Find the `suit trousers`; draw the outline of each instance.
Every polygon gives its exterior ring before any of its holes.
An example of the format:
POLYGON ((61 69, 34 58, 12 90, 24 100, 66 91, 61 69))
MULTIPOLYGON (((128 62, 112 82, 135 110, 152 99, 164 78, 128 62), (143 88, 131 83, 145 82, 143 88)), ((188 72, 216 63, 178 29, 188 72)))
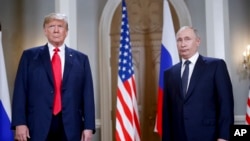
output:
POLYGON ((67 138, 65 133, 63 124, 62 119, 62 113, 60 112, 59 114, 55 115, 52 116, 52 119, 50 128, 46 141, 67 141, 67 138))

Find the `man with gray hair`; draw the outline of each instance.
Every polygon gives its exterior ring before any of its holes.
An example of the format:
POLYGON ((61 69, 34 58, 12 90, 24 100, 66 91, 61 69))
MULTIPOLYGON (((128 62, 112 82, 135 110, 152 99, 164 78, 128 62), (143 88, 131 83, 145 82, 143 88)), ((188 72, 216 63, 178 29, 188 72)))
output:
POLYGON ((224 141, 229 140, 230 134, 230 127, 234 121, 234 106, 232 85, 225 61, 221 59, 202 56, 198 52, 198 48, 201 42, 196 29, 189 26, 184 26, 176 33, 177 47, 181 60, 181 61, 164 72, 164 87, 163 110, 163 125, 162 123, 163 132, 162 141, 224 141))

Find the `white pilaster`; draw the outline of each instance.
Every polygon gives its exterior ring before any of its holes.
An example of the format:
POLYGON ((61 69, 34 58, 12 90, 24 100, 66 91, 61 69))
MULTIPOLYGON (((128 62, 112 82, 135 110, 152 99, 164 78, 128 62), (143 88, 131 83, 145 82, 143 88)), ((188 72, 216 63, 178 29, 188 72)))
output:
POLYGON ((70 46, 72 48, 77 49, 77 1, 75 0, 55 0, 55 11, 57 12, 66 14, 68 18, 69 28, 69 30, 67 38, 65 40, 66 45, 70 46))
POLYGON ((207 41, 207 56, 216 57, 220 58, 225 59, 225 53, 227 45, 228 45, 226 41, 228 40, 228 36, 227 33, 229 32, 228 29, 229 22, 228 13, 228 0, 205 0, 206 8, 206 21, 207 41))

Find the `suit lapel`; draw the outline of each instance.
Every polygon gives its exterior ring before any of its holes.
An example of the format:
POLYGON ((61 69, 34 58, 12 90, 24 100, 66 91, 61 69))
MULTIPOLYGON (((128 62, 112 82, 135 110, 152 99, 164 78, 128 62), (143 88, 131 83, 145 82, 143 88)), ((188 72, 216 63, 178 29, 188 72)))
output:
POLYGON ((47 45, 43 46, 45 47, 42 47, 40 51, 41 51, 41 57, 44 67, 44 68, 46 71, 48 75, 48 78, 52 85, 53 85, 53 76, 51 62, 50 57, 49 50, 47 45))
POLYGON ((192 75, 190 79, 190 81, 187 93, 185 99, 187 100, 192 94, 192 92, 199 81, 200 76, 203 74, 205 67, 205 60, 203 60, 203 58, 200 54, 195 65, 192 75))
POLYGON ((174 83, 177 85, 174 85, 178 88, 176 89, 179 89, 179 96, 182 100, 184 98, 183 95, 184 97, 182 89, 182 85, 179 84, 182 84, 181 73, 181 64, 182 64, 180 61, 179 65, 178 63, 174 72, 174 75, 172 76, 177 76, 177 79, 173 80, 177 83, 174 83))
MULTIPOLYGON (((45 45, 45 46, 41 48, 40 53, 41 53, 41 57, 44 67, 44 68, 46 71, 48 75, 49 80, 53 86, 54 83, 52 69, 52 67, 50 57, 49 50, 47 45, 45 45)), ((68 77, 70 71, 72 67, 73 61, 73 54, 71 50, 67 47, 65 47, 65 62, 63 78, 63 84, 65 83, 68 77)))
POLYGON ((71 50, 67 47, 65 47, 65 64, 64 69, 63 80, 63 84, 65 84, 65 81, 66 83, 68 77, 70 73, 70 71, 72 67, 74 54, 73 54, 72 50, 71 50))

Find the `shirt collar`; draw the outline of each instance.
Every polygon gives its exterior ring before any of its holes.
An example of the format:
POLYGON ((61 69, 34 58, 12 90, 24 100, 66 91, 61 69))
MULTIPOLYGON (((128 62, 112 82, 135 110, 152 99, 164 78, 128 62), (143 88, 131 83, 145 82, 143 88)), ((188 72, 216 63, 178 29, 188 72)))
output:
MULTIPOLYGON (((50 52, 53 52, 54 47, 55 48, 52 44, 48 42, 48 45, 50 52)), ((63 45, 59 46, 60 52, 64 52, 65 48, 65 44, 61 44, 63 45)))
POLYGON ((192 63, 190 64, 195 64, 199 56, 199 53, 197 51, 192 57, 188 59, 183 59, 182 57, 182 66, 183 66, 185 61, 188 60, 192 63))

